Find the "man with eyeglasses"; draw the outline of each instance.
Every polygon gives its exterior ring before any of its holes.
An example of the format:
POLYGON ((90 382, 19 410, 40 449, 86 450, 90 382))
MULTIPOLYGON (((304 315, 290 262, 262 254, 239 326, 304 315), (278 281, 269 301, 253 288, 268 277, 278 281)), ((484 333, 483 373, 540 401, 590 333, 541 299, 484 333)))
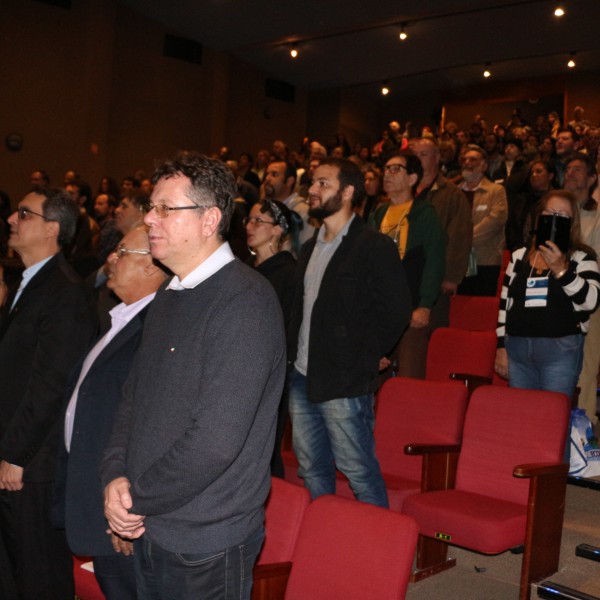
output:
POLYGON ((95 334, 96 322, 91 301, 81 281, 68 264, 61 251, 73 238, 79 209, 66 191, 47 187, 26 195, 9 219, 10 229, 9 246, 19 254, 26 268, 17 293, 7 291, 5 283, 0 283, 0 379, 2 386, 0 397, 0 597, 27 600, 46 598, 60 600, 73 597, 72 560, 63 531, 57 531, 51 523, 50 510, 58 447, 61 415, 64 407, 64 391, 68 374, 95 334))
POLYGON ((137 600, 132 544, 113 534, 107 535, 107 522, 104 516, 103 493, 99 477, 99 465, 112 428, 114 417, 121 398, 121 391, 134 359, 141 337, 144 320, 156 292, 166 279, 166 273, 152 260, 146 228, 142 226, 128 232, 107 261, 107 286, 123 301, 110 311, 111 327, 96 343, 73 373, 66 395, 69 401, 65 417, 63 441, 59 464, 59 489, 65 492, 61 504, 64 517, 68 543, 74 554, 93 557, 94 573, 107 600, 137 600))
POLYGON ((153 177, 155 185, 145 219, 152 255, 176 275, 157 294, 147 315, 138 355, 123 390, 123 397, 101 469, 101 480, 105 488, 105 512, 112 530, 123 537, 134 540, 136 575, 140 597, 191 599, 213 597, 250 598, 252 567, 263 541, 264 504, 270 487, 270 461, 273 449, 277 412, 285 374, 285 337, 280 304, 270 282, 236 259, 224 238, 232 215, 237 186, 226 164, 192 152, 183 152, 157 168, 153 177))
POLYGON ((384 190, 390 199, 389 203, 380 206, 373 214, 372 224, 381 232, 394 241, 406 272, 413 305, 409 326, 403 334, 391 360, 383 360, 380 366, 385 367, 393 362, 392 372, 400 376, 424 379, 426 358, 429 339, 432 331, 431 320, 431 311, 441 292, 445 269, 445 241, 441 222, 432 203, 424 197, 414 198, 415 192, 423 176, 423 168, 419 158, 410 152, 398 151, 387 160, 384 172, 384 190))

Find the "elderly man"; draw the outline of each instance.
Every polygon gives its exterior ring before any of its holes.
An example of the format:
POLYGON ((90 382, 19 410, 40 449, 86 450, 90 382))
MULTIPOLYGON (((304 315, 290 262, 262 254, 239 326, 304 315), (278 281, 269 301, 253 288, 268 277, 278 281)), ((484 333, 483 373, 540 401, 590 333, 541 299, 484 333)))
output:
POLYGON ((465 147, 461 158, 463 183, 461 187, 472 207, 473 233, 473 247, 472 258, 475 264, 471 264, 467 276, 459 286, 458 293, 465 295, 488 296, 496 295, 502 260, 502 254, 505 247, 505 226, 508 215, 508 203, 505 189, 500 185, 492 182, 484 176, 487 169, 487 159, 485 151, 478 146, 470 144, 465 147))
POLYGON ((165 282, 166 274, 152 260, 146 227, 139 227, 128 233, 108 259, 108 286, 123 302, 110 311, 112 325, 108 332, 97 341, 72 377, 67 393, 69 402, 66 414, 63 451, 59 472, 65 481, 65 521, 68 544, 76 555, 93 556, 94 572, 107 600, 136 600, 135 577, 131 545, 113 534, 111 539, 106 535, 107 525, 103 509, 103 495, 99 477, 99 465, 110 434, 116 410, 121 398, 121 391, 132 364, 141 336, 144 319, 157 290, 165 282))
POLYGON ((30 600, 41 598, 61 600, 73 597, 72 561, 63 533, 54 529, 50 521, 50 507, 65 387, 68 374, 95 334, 96 324, 91 301, 78 277, 68 265, 61 251, 73 238, 79 212, 75 203, 65 191, 53 188, 42 188, 25 196, 9 219, 10 229, 9 246, 19 254, 26 268, 17 294, 9 294, 4 283, 0 283, 0 304, 4 304, 0 320, 0 380, 3 384, 0 399, 0 598, 30 600))
MULTIPOLYGON (((579 205, 580 211, 581 241, 595 250, 598 260, 600 257, 600 210, 597 203, 591 195, 597 183, 598 176, 592 158, 579 152, 566 164, 564 188, 575 195, 579 205)), ((589 329, 585 339, 583 354, 583 363, 578 385, 580 389, 578 400, 578 406, 585 409, 589 418, 596 424, 598 373, 600 358, 600 310, 596 310, 590 317, 589 329)))
POLYGON ((252 567, 263 540, 264 503, 270 487, 270 460, 273 449, 277 412, 285 374, 285 339, 283 321, 277 296, 267 280, 235 259, 227 242, 223 242, 231 218, 236 190, 233 176, 225 164, 192 152, 182 152, 174 159, 158 167, 153 178, 155 185, 146 217, 152 256, 176 274, 167 286, 158 292, 147 315, 138 354, 123 391, 123 397, 103 462, 101 479, 105 487, 105 512, 112 531, 125 538, 137 538, 134 544, 138 593, 145 598, 177 598, 182 600, 209 597, 250 598, 252 567))
POLYGON ((410 142, 411 149, 423 166, 423 176, 417 187, 416 199, 425 199, 433 204, 441 223, 445 240, 445 271, 441 287, 441 294, 432 308, 430 323, 431 329, 448 326, 450 300, 450 296, 456 293, 459 285, 466 274, 472 242, 473 228, 471 210, 467 199, 463 192, 445 178, 440 172, 440 154, 438 145, 432 138, 419 138, 410 142))

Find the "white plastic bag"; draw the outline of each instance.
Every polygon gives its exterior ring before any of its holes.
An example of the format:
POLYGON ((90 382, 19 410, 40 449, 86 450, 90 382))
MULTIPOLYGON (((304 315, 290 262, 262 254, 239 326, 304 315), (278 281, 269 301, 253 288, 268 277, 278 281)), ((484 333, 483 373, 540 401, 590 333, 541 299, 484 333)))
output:
POLYGON ((571 417, 570 444, 570 466, 569 475, 588 478, 600 476, 600 451, 598 440, 594 435, 591 422, 585 413, 585 409, 573 409, 571 417))

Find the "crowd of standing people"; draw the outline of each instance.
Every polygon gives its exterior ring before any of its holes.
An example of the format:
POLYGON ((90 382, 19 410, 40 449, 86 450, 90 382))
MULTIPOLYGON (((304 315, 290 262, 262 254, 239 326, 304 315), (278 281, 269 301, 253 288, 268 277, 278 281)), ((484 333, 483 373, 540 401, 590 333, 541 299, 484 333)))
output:
POLYGON ((347 477, 356 499, 386 508, 388 501, 373 438, 375 392, 385 378, 398 375, 423 379, 429 338, 436 328, 448 325, 451 295, 501 295, 496 371, 514 387, 561 391, 572 397, 579 382, 579 403, 595 421, 600 342, 600 270, 600 223, 597 188, 600 129, 586 122, 579 107, 572 122, 562 128, 555 112, 528 125, 515 110, 508 124, 489 127, 478 114, 467 130, 448 123, 438 131, 392 122, 375 144, 350 146, 342 134, 326 145, 306 137, 295 152, 278 139, 269 150, 233 155, 227 146, 211 157, 187 150, 160 164, 150 178, 141 172, 120 181, 103 176, 95 193, 77 173, 68 170, 60 187, 53 187, 43 169, 32 172, 29 190, 13 212, 5 203, 4 270, 0 274, 0 376, 3 382, 0 416, 0 597, 29 599, 73 597, 70 552, 93 556, 95 575, 107 599, 194 598, 228 589, 236 597, 249 598, 252 568, 264 538, 264 506, 272 476, 285 476, 279 448, 289 412, 300 475, 313 498, 335 492, 336 468, 347 477), (541 224, 549 222, 564 234, 547 236, 541 224), (11 282, 20 260, 25 271, 11 282))

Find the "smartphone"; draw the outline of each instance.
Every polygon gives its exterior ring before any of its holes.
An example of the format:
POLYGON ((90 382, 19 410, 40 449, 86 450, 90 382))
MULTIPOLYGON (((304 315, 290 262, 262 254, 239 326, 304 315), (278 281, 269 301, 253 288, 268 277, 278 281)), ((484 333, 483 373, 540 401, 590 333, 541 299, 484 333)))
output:
POLYGON ((562 216, 557 214, 549 215, 540 214, 538 218, 536 236, 536 246, 544 244, 549 240, 556 244, 563 254, 567 254, 570 244, 571 218, 562 216))

